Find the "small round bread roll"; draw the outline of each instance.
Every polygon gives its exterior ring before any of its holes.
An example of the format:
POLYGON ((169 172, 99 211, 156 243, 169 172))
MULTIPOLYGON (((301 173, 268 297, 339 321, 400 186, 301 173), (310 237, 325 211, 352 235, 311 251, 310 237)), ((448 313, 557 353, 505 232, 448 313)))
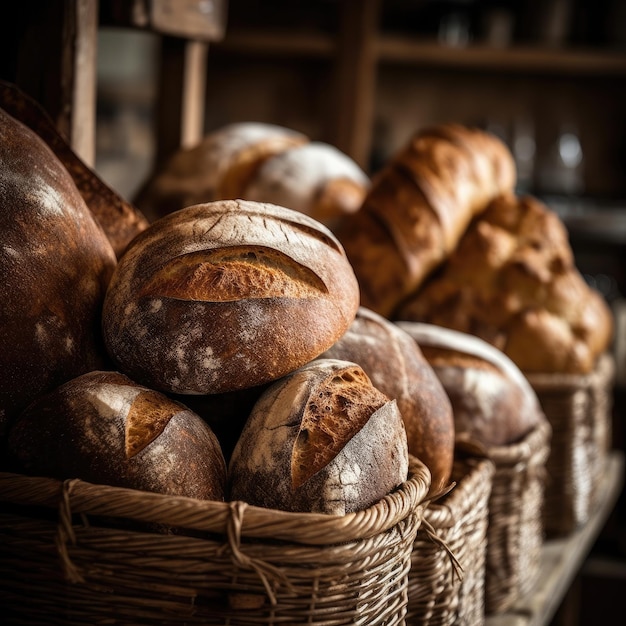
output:
POLYGON ((217 438, 205 422, 185 406, 157 392, 137 384, 121 373, 109 371, 94 371, 75 378, 32 403, 19 417, 9 434, 8 449, 13 468, 30 475, 42 475, 60 479, 77 478, 94 483, 208 500, 223 500, 226 481, 226 466, 217 438))
POLYGON ((277 125, 259 122, 236 122, 217 129, 205 136, 198 145, 175 152, 163 166, 152 174, 137 194, 135 200, 138 207, 153 220, 185 207, 217 200, 242 198, 245 187, 265 160, 288 149, 309 142, 308 137, 294 130, 277 125))
POLYGON ((331 359, 324 359, 312 362, 273 384, 261 397, 255 406, 234 450, 229 465, 229 496, 231 500, 241 500, 253 505, 295 512, 310 512, 342 515, 369 507, 403 483, 408 476, 408 451, 404 426, 396 403, 374 387, 361 367, 353 363, 331 359))
POLYGON ((457 435, 466 435, 487 447, 508 445, 518 442, 545 418, 537 396, 526 378, 512 360, 494 346, 475 336, 433 325, 416 322, 397 322, 420 346, 423 353, 441 381, 452 403, 457 435))
POLYGON ((0 436, 4 433, 9 422, 35 398, 80 374, 104 365, 106 355, 100 335, 100 317, 104 294, 116 263, 115 253, 107 237, 90 212, 70 175, 61 162, 40 137, 24 124, 0 109, 0 322, 0 436))
POLYGON ((409 452, 420 459, 429 469, 432 475, 431 490, 435 494, 448 486, 452 470, 455 438, 454 419, 451 403, 440 381, 413 338, 396 325, 365 307, 360 307, 350 329, 328 350, 319 358, 332 358, 355 362, 360 365, 371 380, 374 386, 390 398, 396 400, 406 428, 409 452))
POLYGON ((312 360, 334 343, 349 328, 358 308, 358 284, 341 246, 327 227, 299 212, 268 204, 243 201, 219 201, 182 209, 155 222, 132 242, 112 277, 103 308, 103 328, 106 345, 119 370, 141 383, 162 391, 185 394, 214 394, 256 386, 279 378, 312 360))
POLYGON ((251 179, 242 196, 249 200, 268 202, 300 211, 331 227, 335 224, 339 217, 356 212, 361 206, 369 185, 369 179, 362 169, 350 158, 333 146, 322 142, 313 142, 297 146, 277 154, 266 160, 251 179))

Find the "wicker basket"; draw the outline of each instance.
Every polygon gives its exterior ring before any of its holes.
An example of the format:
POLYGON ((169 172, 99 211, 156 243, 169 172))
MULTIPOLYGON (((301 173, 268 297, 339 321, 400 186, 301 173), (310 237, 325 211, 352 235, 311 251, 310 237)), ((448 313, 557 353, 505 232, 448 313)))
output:
POLYGON ((396 491, 364 511, 342 516, 290 513, 233 503, 210 502, 90 484, 78 480, 62 481, 0 473, 0 602, 4 624, 88 625, 101 624, 223 624, 236 625, 269 624, 404 624, 407 605, 407 588, 412 548, 426 508, 425 498, 430 486, 430 474, 423 464, 412 457, 408 480, 396 491), (151 531, 145 526, 170 528, 170 533, 151 531))
POLYGON ((485 585, 485 611, 487 615, 504 612, 511 607, 518 598, 528 592, 535 583, 539 569, 544 538, 543 511, 546 477, 546 466, 551 444, 551 426, 545 419, 517 444, 487 448, 488 456, 496 465, 489 505, 489 523, 487 533, 487 547, 485 585))
POLYGON ((528 378, 536 393, 553 430, 551 452, 547 463, 549 478, 546 488, 544 514, 545 535, 552 537, 566 535, 576 530, 586 523, 594 509, 597 489, 603 475, 612 440, 612 390, 614 378, 614 358, 607 353, 600 358, 594 371, 587 375, 529 374, 528 378))
POLYGON ((484 595, 486 540, 488 517, 488 504, 494 472, 494 465, 490 460, 473 455, 457 447, 452 478, 456 485, 451 491, 426 509, 423 522, 418 532, 412 556, 412 564, 409 576, 409 599, 406 624, 437 626, 449 625, 478 626, 485 621, 484 595))

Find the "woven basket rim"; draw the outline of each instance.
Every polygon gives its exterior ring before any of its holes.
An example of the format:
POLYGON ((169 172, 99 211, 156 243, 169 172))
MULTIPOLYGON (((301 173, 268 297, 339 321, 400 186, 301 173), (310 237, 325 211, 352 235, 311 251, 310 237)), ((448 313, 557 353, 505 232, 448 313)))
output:
POLYGON ((598 358, 592 371, 588 373, 583 374, 556 372, 524 372, 527 378, 534 389, 540 391, 575 391, 579 389, 606 383, 614 376, 615 370, 615 364, 613 355, 609 352, 603 352, 598 358))
POLYGON ((45 477, 33 477, 0 471, 0 501, 21 505, 33 505, 56 509, 65 506, 66 512, 133 520, 226 535, 234 517, 240 526, 242 537, 281 540, 310 545, 328 545, 369 538, 390 529, 410 514, 424 509, 427 505, 425 499, 430 487, 431 478, 429 470, 419 459, 410 455, 408 479, 395 490, 367 509, 343 515, 333 515, 317 513, 296 513, 254 506, 241 501, 206 501, 180 496, 173 496, 119 487, 95 484, 77 479, 63 481, 45 477))
POLYGON ((499 446, 492 446, 487 448, 487 456, 495 462, 496 466, 501 465, 513 465, 521 461, 526 461, 539 449, 545 446, 550 440, 552 433, 552 426, 547 418, 542 417, 534 428, 530 431, 519 441, 512 444, 499 446))
POLYGON ((425 513, 425 518, 434 526, 441 528, 449 528, 459 521, 455 516, 458 512, 466 509, 468 504, 473 504, 482 487, 491 489, 491 482, 495 474, 496 467, 493 461, 486 457, 468 457, 463 459, 457 459, 458 463, 463 465, 465 474, 455 481, 455 486, 439 500, 432 501, 425 513))

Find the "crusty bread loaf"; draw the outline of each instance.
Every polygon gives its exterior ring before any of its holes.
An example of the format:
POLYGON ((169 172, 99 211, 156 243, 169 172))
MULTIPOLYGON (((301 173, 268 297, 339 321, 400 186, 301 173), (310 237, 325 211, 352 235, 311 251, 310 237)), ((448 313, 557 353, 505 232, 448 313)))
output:
POLYGON ((396 306, 419 287, 424 280, 452 251, 474 215, 483 210, 496 195, 514 188, 516 176, 514 159, 505 144, 486 131, 450 124, 421 130, 374 177, 361 209, 351 216, 344 217, 334 230, 345 249, 360 284, 362 305, 386 317, 391 317, 396 306))
POLYGON ((290 511, 335 514, 339 515, 364 509, 378 501, 406 480, 408 471, 408 451, 404 426, 396 404, 375 388, 361 367, 353 363, 331 359, 315 360, 274 383, 257 402, 234 450, 229 465, 229 496, 231 500, 242 500, 254 505, 290 511))
POLYGON ((397 322, 398 326, 414 339, 439 378, 452 403, 457 438, 468 438, 488 447, 509 445, 518 442, 545 418, 537 396, 526 378, 515 364, 497 348, 475 336, 434 325, 415 322, 397 322))
POLYGON ((22 412, 9 432, 8 447, 12 467, 17 471, 32 475, 53 477, 60 479, 78 478, 90 482, 166 494, 223 501, 226 487, 226 466, 217 438, 205 422, 186 407, 162 394, 137 384, 121 373, 110 371, 92 371, 67 382, 43 397, 37 399, 22 412))
POLYGON ((37 396, 82 373, 102 365, 105 355, 100 332, 100 313, 105 290, 116 263, 115 254, 108 239, 90 212, 67 171, 43 140, 30 129, 0 108, 0 281, 0 435, 8 421, 37 396))
POLYGON ((346 333, 328 350, 319 358, 333 358, 357 363, 366 373, 374 386, 391 399, 395 399, 405 424, 409 452, 420 459, 431 472, 431 493, 440 492, 448 486, 452 469, 455 442, 454 419, 450 402, 442 385, 414 339, 399 327, 388 320, 364 307, 360 307, 354 321, 346 333))
POLYGON ((183 148, 173 154, 160 168, 150 175, 135 197, 135 203, 152 221, 176 210, 197 204, 226 199, 238 199, 244 197, 243 191, 257 170, 267 158, 310 140, 304 134, 278 125, 256 122, 237 122, 222 127, 206 135, 200 143, 190 148, 183 148))
POLYGON ((358 284, 341 246, 328 229, 302 213, 273 205, 244 201, 218 201, 185 208, 158 220, 134 240, 119 263, 107 291, 103 311, 104 338, 110 354, 120 370, 141 383, 162 391, 187 394, 221 393, 259 385, 281 377, 313 359, 335 342, 352 323, 358 307, 358 284))
POLYGON ((268 202, 303 212, 332 228, 339 217, 356 212, 361 206, 369 185, 369 178, 365 173, 353 160, 333 146, 322 142, 311 142, 290 148, 269 158, 261 165, 240 196, 250 200, 268 202))
POLYGON ((74 181, 82 197, 107 236, 118 258, 122 255, 129 242, 149 224, 146 217, 134 206, 114 191, 90 168, 77 156, 65 138, 61 135, 45 110, 34 100, 11 83, 0 81, 0 105, 5 111, 35 132, 48 146, 62 163, 74 181))
POLYGON ((608 348, 612 337, 613 321, 609 307, 600 294, 588 285, 576 267, 566 228, 556 213, 536 198, 509 194, 498 198, 474 221, 441 271, 400 307, 396 318, 436 324, 479 336, 505 353, 525 372, 589 373, 594 366, 598 356, 608 348))

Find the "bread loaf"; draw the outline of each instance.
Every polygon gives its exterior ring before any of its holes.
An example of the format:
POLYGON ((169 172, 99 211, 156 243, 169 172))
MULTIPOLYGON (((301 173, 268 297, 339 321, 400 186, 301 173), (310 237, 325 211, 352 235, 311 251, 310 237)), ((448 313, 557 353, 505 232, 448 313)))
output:
POLYGON ((330 348, 319 357, 339 359, 356 363, 365 371, 375 387, 391 399, 396 400, 405 425, 409 453, 419 458, 431 472, 431 493, 437 493, 446 488, 450 480, 454 453, 455 431, 451 404, 441 383, 414 339, 403 330, 388 320, 364 307, 360 307, 354 321, 346 333, 330 348))
POLYGON ((187 394, 221 393, 260 385, 278 378, 309 362, 335 342, 352 323, 358 307, 358 285, 340 244, 326 227, 301 213, 273 205, 242 201, 220 201, 184 208, 157 221, 135 239, 119 263, 107 291, 103 309, 104 338, 110 354, 121 371, 140 383, 162 391, 187 394))
POLYGON ((557 214, 536 198, 509 194, 497 199, 474 221, 441 271, 400 307, 397 319, 419 321, 447 327, 478 336, 505 352, 523 372, 589 373, 593 368, 598 356, 609 347, 613 330, 612 314, 602 296, 587 284, 576 267, 566 229, 557 214))
POLYGON ((545 418, 538 399, 527 379, 513 362, 494 346, 472 335, 429 324, 413 322, 398 322, 398 326, 413 338, 436 373, 452 403, 457 437, 477 441, 486 447, 511 445, 519 441, 545 418))
POLYGON ((290 511, 323 513, 340 515, 364 509, 378 501, 406 480, 408 472, 408 454, 405 430, 396 404, 375 388, 363 370, 357 364, 325 358, 310 363, 273 384, 257 402, 234 450, 229 466, 230 500, 242 500, 253 505, 290 511))
POLYGON ((157 170, 150 175, 136 196, 135 203, 152 221, 169 213, 188 206, 218 200, 244 198, 243 192, 257 170, 266 159, 285 150, 308 142, 308 137, 301 133, 278 125, 255 122, 237 122, 222 127, 206 135, 198 145, 177 151, 157 170))
POLYGON ((207 424, 186 407, 159 393, 139 385, 120 373, 108 371, 93 371, 73 379, 32 403, 19 417, 10 431, 8 449, 12 465, 17 471, 31 475, 47 476, 59 479, 79 478, 89 482, 209 500, 224 500, 226 480, 226 465, 216 438, 207 424))
POLYGON ((65 138, 61 135, 45 110, 35 101, 11 83, 0 81, 0 106, 13 117, 27 126, 41 138, 55 154, 71 176, 86 204, 106 234, 118 258, 122 255, 129 242, 148 225, 147 219, 138 209, 115 192, 90 168, 77 156, 65 138))
POLYGON ((333 146, 322 142, 312 142, 290 148, 267 159, 260 167, 242 192, 242 197, 249 200, 268 202, 303 212, 332 228, 340 216, 356 212, 361 206, 369 184, 369 179, 362 169, 350 158, 333 146))
POLYGON ((344 217, 334 230, 343 245, 360 283, 362 305, 386 317, 392 317, 394 310, 405 297, 417 290, 427 276, 449 256, 473 217, 482 211, 495 196, 514 188, 516 176, 514 159, 505 144, 493 135, 481 130, 451 124, 425 129, 419 132, 374 177, 361 209, 351 216, 344 217))
POLYGON ((68 172, 43 140, 29 128, 0 108, 0 270, 0 435, 4 432, 7 422, 39 395, 80 374, 103 365, 105 355, 100 332, 100 315, 105 290, 116 263, 115 255, 109 241, 87 207, 68 172))

